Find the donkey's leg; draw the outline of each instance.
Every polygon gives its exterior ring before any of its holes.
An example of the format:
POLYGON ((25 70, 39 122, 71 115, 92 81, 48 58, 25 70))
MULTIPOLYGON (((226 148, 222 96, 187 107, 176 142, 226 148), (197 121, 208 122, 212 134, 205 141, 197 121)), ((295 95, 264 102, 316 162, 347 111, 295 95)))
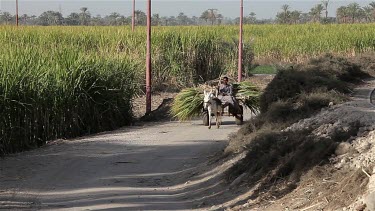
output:
POLYGON ((207 128, 211 129, 211 123, 212 115, 211 117, 212 110, 211 112, 211 108, 209 105, 208 109, 209 123, 209 127, 207 128))
POLYGON ((217 111, 215 117, 216 115, 216 125, 218 129, 220 126, 220 113, 221 112, 217 111))
POLYGON ((223 124, 222 123, 222 119, 223 113, 221 112, 219 112, 219 125, 223 124))

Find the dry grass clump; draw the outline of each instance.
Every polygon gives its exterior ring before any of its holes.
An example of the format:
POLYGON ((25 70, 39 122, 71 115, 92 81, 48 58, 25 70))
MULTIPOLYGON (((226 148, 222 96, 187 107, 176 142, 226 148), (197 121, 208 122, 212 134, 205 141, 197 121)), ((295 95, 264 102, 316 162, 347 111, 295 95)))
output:
POLYGON ((247 173, 253 182, 259 181, 259 179, 268 177, 266 175, 272 175, 272 179, 277 180, 277 178, 284 178, 288 176, 300 176, 300 172, 318 164, 334 151, 336 144, 333 140, 327 139, 322 139, 309 135, 309 131, 290 132, 270 131, 271 130, 258 133, 251 142, 246 145, 247 155, 242 161, 236 164, 233 168, 228 171, 228 180, 232 180, 243 173, 247 173), (298 175, 291 175, 297 173, 298 175))
POLYGON ((311 59, 311 61, 307 64, 311 66, 311 71, 318 71, 322 72, 327 73, 332 77, 340 80, 341 81, 349 82, 351 83, 360 82, 360 79, 365 78, 370 76, 362 70, 360 64, 351 62, 347 59, 342 57, 337 57, 330 54, 325 55, 315 59, 311 59))
POLYGON ((350 59, 352 62, 358 64, 364 72, 365 72, 373 77, 375 77, 375 53, 365 53, 350 59))
POLYGON ((327 73, 324 77, 323 74, 315 74, 312 72, 305 72, 297 70, 293 68, 289 68, 278 71, 279 72, 271 83, 269 84, 260 98, 260 108, 262 113, 266 113, 271 104, 281 100, 284 101, 296 101, 302 93, 309 93, 318 88, 325 88, 328 90, 332 90, 334 89, 340 92, 349 92, 349 87, 345 83, 329 77, 327 73))
MULTIPOLYGON (((280 198, 289 193, 296 187, 301 180, 302 176, 317 166, 323 166, 329 162, 329 158, 334 152, 339 143, 335 137, 329 138, 324 138, 312 135, 310 129, 290 132, 285 132, 278 130, 265 129, 263 128, 254 133, 245 137, 253 139, 243 147, 247 150, 246 157, 236 164, 226 172, 226 178, 228 182, 232 182, 241 175, 245 175, 243 178, 249 188, 256 187, 254 192, 250 197, 254 199, 261 195, 264 197, 270 196, 280 198)), ((341 131, 342 136, 350 137, 354 130, 359 131, 354 124, 350 131, 341 131)))
POLYGON ((332 104, 339 104, 346 101, 348 98, 346 94, 351 92, 353 85, 360 79, 368 75, 361 70, 358 66, 347 61, 347 60, 326 55, 325 57, 319 59, 315 59, 304 65, 300 65, 280 70, 273 80, 269 84, 264 91, 260 98, 260 106, 261 114, 244 125, 237 134, 232 138, 230 143, 226 150, 226 153, 237 152, 243 150, 243 146, 250 142, 252 138, 247 137, 250 133, 253 138, 255 133, 266 130, 280 130, 304 118, 307 118, 332 104))
POLYGON ((303 94, 308 94, 318 89, 324 89, 328 91, 332 90, 337 92, 346 94, 351 92, 352 84, 358 82, 362 78, 368 77, 369 75, 362 71, 358 65, 351 63, 345 59, 334 57, 330 55, 327 55, 318 59, 314 59, 304 65, 299 65, 290 67, 280 70, 273 80, 268 86, 260 98, 260 108, 263 113, 267 111, 272 103, 282 100, 283 101, 289 100, 287 101, 297 102, 299 97, 303 94))

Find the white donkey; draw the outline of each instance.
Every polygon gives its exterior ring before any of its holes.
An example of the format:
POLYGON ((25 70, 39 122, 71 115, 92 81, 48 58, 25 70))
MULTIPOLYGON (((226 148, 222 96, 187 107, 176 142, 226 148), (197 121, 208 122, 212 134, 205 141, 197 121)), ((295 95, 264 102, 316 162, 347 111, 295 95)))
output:
POLYGON ((204 109, 208 111, 209 125, 209 129, 211 129, 211 126, 212 114, 214 114, 216 118, 216 124, 217 128, 219 128, 221 124, 222 118, 222 114, 223 110, 222 106, 222 102, 213 94, 212 89, 210 92, 206 92, 206 90, 204 90, 204 109))

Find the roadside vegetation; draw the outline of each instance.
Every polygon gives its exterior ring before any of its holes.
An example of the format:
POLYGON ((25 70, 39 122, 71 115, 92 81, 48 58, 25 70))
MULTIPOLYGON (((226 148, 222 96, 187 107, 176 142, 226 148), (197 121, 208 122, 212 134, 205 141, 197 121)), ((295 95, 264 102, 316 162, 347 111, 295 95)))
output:
POLYGON ((274 130, 279 131, 300 120, 309 117, 319 111, 323 108, 345 102, 351 93, 355 84, 360 83, 363 78, 370 77, 370 75, 362 70, 358 65, 350 62, 346 59, 332 56, 328 54, 317 59, 313 59, 308 63, 280 69, 275 77, 263 91, 260 97, 260 114, 242 127, 237 136, 233 138, 231 143, 227 149, 227 152, 238 152, 243 150, 242 146, 246 146, 246 144, 252 141, 251 137, 265 130, 267 131, 274 130))
MULTIPOLYGON (((144 28, 138 27, 134 34, 128 28, 108 27, 24 27, 0 26, 0 40, 1 100, 2 112, 0 149, 1 153, 10 153, 43 145, 48 140, 72 137, 111 129, 132 123, 131 100, 135 94, 143 94, 144 84, 145 35, 144 28)), ((217 26, 213 27, 155 27, 153 34, 153 91, 172 91, 196 85, 223 75, 235 76, 237 71, 237 26, 217 26)), ((372 36, 375 32, 372 24, 350 25, 333 25, 329 26, 310 24, 309 25, 245 26, 244 69, 249 73, 255 60, 259 64, 269 64, 294 61, 301 62, 311 57, 315 57, 326 52, 332 52, 336 55, 352 56, 354 54, 370 51, 374 48, 372 36)), ((273 71, 267 67, 259 72, 269 73, 273 71)), ((285 74, 293 74, 293 70, 284 70, 285 74)), ((327 91, 331 89, 327 84, 327 91)), ((320 74, 332 74, 328 72, 320 74)), ((302 75, 296 77, 306 77, 302 75)))
MULTIPOLYGON (((277 74, 265 89, 260 98, 260 107, 261 113, 256 117, 252 119, 240 129, 238 133, 232 136, 230 142, 225 151, 225 156, 244 152, 247 156, 227 171, 227 179, 230 183, 239 178, 247 184, 249 188, 254 188, 253 200, 262 194, 262 199, 281 198, 296 188, 302 176, 316 167, 329 163, 329 158, 340 143, 346 141, 356 135, 360 128, 366 126, 354 119, 344 123, 338 118, 330 120, 327 126, 320 129, 318 121, 313 119, 308 127, 303 124, 306 119, 322 111, 327 111, 336 105, 347 101, 352 93, 354 87, 370 76, 357 64, 350 62, 346 59, 330 55, 326 55, 317 59, 313 59, 304 64, 292 66, 278 70, 277 74), (323 135, 325 130, 329 131, 329 135, 323 135), (291 130, 291 125, 296 125, 291 130)), ((364 189, 359 188, 351 191, 353 195, 363 193, 364 189)), ((354 199, 343 202, 343 206, 348 206, 354 199)), ((365 174, 356 182, 360 183, 366 179, 365 174)), ((319 170, 330 172, 328 168, 319 170)), ((343 190, 346 186, 340 186, 343 190)), ((346 115, 343 113, 335 115, 346 115)), ((356 175, 360 175, 357 171, 356 175)))
MULTIPOLYGON (((0 154, 12 153, 41 146, 47 141, 62 138, 68 138, 117 128, 131 123, 133 119, 132 108, 132 100, 135 94, 141 94, 144 86, 145 33, 140 28, 135 34, 128 30, 114 27, 103 28, 93 27, 88 28, 60 27, 31 27, 21 28, 2 26, 0 30, 0 104, 1 108, 0 135, 0 154)), ((236 46, 235 42, 224 40, 218 30, 213 30, 206 28, 187 28, 183 30, 175 29, 159 29, 153 36, 153 84, 154 90, 171 90, 194 85, 199 82, 218 77, 223 71, 233 69, 237 63, 236 46)), ((248 46, 245 50, 245 64, 250 64, 252 57, 248 46)))
POLYGON ((277 68, 271 65, 257 65, 250 68, 250 69, 248 73, 250 74, 248 75, 257 74, 276 74, 277 72, 277 68))

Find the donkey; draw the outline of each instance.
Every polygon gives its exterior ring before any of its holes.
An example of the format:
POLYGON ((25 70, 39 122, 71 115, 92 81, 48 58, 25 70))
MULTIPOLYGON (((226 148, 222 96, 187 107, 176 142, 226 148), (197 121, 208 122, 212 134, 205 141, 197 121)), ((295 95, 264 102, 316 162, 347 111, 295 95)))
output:
POLYGON ((222 118, 223 109, 222 106, 222 102, 211 92, 213 91, 208 92, 204 91, 204 109, 208 111, 209 123, 209 127, 207 128, 211 129, 211 126, 212 114, 214 114, 216 118, 216 124, 217 128, 219 128, 221 124, 222 118))

